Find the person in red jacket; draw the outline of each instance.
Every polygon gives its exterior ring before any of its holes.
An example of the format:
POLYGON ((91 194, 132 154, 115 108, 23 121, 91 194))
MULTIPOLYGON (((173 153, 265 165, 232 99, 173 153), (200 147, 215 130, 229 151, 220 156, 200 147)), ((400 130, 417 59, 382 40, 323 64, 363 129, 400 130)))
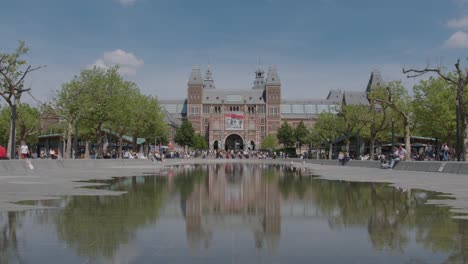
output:
POLYGON ((7 154, 6 156, 6 151, 5 147, 0 145, 0 159, 8 159, 7 154))

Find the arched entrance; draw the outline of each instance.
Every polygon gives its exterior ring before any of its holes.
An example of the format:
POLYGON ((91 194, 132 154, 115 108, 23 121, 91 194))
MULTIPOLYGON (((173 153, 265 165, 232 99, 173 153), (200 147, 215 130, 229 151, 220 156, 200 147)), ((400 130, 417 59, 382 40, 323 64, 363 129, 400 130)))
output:
POLYGON ((249 149, 251 150, 255 150, 255 146, 256 148, 255 143, 254 141, 250 141, 250 145, 249 149))
POLYGON ((213 149, 216 150, 220 149, 219 148, 219 144, 218 140, 216 140, 213 145, 213 149))
POLYGON ((243 150, 243 141, 242 137, 236 134, 232 134, 228 136, 225 141, 225 150, 235 150, 233 151, 243 150))

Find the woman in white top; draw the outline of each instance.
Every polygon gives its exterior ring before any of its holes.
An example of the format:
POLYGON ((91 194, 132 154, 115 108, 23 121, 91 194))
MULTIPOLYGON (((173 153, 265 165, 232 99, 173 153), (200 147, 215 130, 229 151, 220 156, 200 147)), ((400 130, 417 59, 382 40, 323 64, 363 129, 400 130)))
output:
POLYGON ((25 159, 29 157, 28 156, 29 151, 28 146, 24 143, 26 142, 22 142, 22 144, 20 148, 21 154, 21 159, 25 159))

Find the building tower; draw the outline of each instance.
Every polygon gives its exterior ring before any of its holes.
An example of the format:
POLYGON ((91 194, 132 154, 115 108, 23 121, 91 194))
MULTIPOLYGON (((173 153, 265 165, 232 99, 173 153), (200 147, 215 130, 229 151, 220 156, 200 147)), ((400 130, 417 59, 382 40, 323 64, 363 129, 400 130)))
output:
POLYGON ((379 86, 385 85, 382 79, 381 74, 378 70, 373 70, 375 71, 372 71, 368 84, 366 89, 366 93, 369 93, 374 89, 379 86))
POLYGON ((191 74, 188 81, 187 114, 188 119, 194 128, 195 131, 200 131, 202 124, 202 118, 201 116, 202 104, 203 88, 204 84, 199 66, 195 66, 192 70, 191 74))
POLYGON ((280 124, 281 120, 281 113, 280 109, 281 103, 281 83, 275 66, 270 66, 267 77, 265 87, 265 96, 267 115, 267 128, 266 130, 267 134, 273 133, 277 133, 278 128, 282 125, 280 124))

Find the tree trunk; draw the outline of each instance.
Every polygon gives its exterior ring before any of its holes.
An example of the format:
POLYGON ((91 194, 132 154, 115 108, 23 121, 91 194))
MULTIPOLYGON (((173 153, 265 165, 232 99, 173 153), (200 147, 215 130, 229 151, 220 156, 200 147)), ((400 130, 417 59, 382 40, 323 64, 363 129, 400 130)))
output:
POLYGON ((96 154, 96 158, 101 158, 102 156, 102 148, 103 146, 102 141, 102 137, 101 132, 102 124, 100 124, 97 126, 96 133, 97 147, 96 154))
MULTIPOLYGON (((468 135, 468 128, 466 124, 465 124, 465 128, 466 129, 462 130, 463 136, 463 144, 464 149, 463 154, 464 152, 463 159, 465 161, 467 161, 468 159, 468 151, 467 153, 468 145, 468 137, 465 135, 468 135)), ((466 123, 467 121, 464 122, 466 123)))
POLYGON ((137 145, 137 135, 134 134, 133 136, 132 143, 132 148, 133 152, 138 152, 137 145))
POLYGON ((12 144, 12 140, 11 136, 12 134, 11 130, 12 132, 13 121, 10 122, 10 127, 8 139, 7 154, 7 155, 10 159, 14 159, 16 157, 11 157, 11 149, 14 148, 14 144, 12 144))
POLYGON ((461 142, 462 147, 461 152, 462 153, 461 157, 463 161, 467 161, 467 152, 466 154, 467 146, 466 148, 467 141, 467 137, 466 139, 465 134, 467 127, 467 121, 464 102, 464 88, 462 84, 459 84, 459 86, 457 90, 457 97, 459 104, 459 116, 461 123, 460 131, 461 135, 460 136, 463 140, 462 144, 461 142))
POLYGON ((409 122, 405 121, 404 122, 404 126, 405 132, 404 130, 405 138, 405 148, 407 153, 406 154, 406 160, 411 160, 411 146, 410 137, 411 139, 410 132, 410 127, 409 122))
POLYGON ((67 140, 66 145, 66 149, 64 157, 64 159, 67 159, 71 157, 72 153, 72 132, 73 128, 72 124, 72 120, 69 120, 67 125, 68 129, 67 140))
POLYGON ((122 147, 123 143, 123 140, 121 134, 119 137, 119 154, 121 159, 123 159, 123 145, 122 147))
POLYGON ((89 159, 90 158, 89 151, 89 142, 90 141, 86 140, 85 145, 85 159, 89 159))
POLYGON ((372 135, 370 137, 370 160, 374 160, 375 158, 374 148, 375 146, 375 137, 376 136, 372 135))
POLYGON ((66 152, 66 144, 65 137, 63 137, 62 142, 62 147, 61 151, 62 155, 62 158, 65 159, 67 155, 66 152))
POLYGON ((330 143, 329 146, 329 160, 332 160, 333 148, 333 143, 330 143))

